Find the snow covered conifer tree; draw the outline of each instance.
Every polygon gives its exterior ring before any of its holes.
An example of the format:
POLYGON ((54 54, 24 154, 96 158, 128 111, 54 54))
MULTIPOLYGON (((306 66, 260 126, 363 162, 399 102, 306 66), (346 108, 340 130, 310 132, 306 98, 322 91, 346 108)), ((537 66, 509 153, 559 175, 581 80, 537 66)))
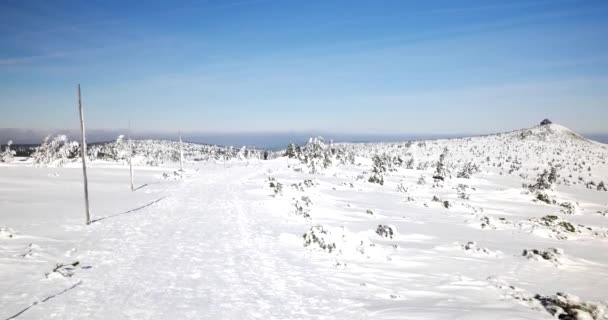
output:
POLYGON ((471 162, 466 162, 461 170, 457 173, 457 177, 460 178, 470 179, 472 175, 473 174, 479 171, 479 167, 471 162))
POLYGON ((550 170, 544 169, 543 173, 540 174, 537 178, 537 183, 531 186, 530 185, 530 189, 538 190, 542 190, 551 189, 556 182, 557 180, 557 169, 551 165, 550 170))
POLYGON ((315 138, 310 138, 308 143, 302 148, 300 155, 300 159, 302 163, 306 164, 309 168, 309 172, 315 174, 320 172, 322 168, 327 168, 332 165, 332 161, 331 152, 325 143, 323 137, 317 137, 315 138))
POLYGON ((444 181, 447 176, 447 170, 445 166, 445 160, 449 151, 447 147, 445 147, 441 155, 437 164, 435 173, 434 173, 433 177, 437 182, 437 180, 444 181))
POLYGON ((76 158, 78 155, 79 146, 77 142, 71 141, 73 142, 68 141, 66 135, 58 135, 49 142, 50 136, 46 137, 41 145, 37 147, 32 155, 33 163, 39 165, 50 165, 55 164, 61 167, 71 159, 76 158))
POLYGON ((384 175, 390 168, 391 161, 389 156, 385 155, 381 156, 377 154, 373 156, 372 161, 373 161, 372 174, 368 180, 369 182, 376 183, 383 185, 384 183, 384 175))
POLYGON ((300 146, 296 144, 292 143, 289 143, 286 150, 285 155, 286 156, 290 158, 300 158, 301 156, 302 150, 300 146))
POLYGON ((121 161, 119 160, 127 159, 128 152, 127 147, 124 141, 124 135, 119 135, 114 143, 114 148, 111 149, 112 154, 112 158, 116 161, 121 161))
POLYGON ((11 150, 12 140, 9 140, 5 149, 0 155, 0 162, 6 162, 4 163, 12 162, 16 153, 15 151, 11 150))

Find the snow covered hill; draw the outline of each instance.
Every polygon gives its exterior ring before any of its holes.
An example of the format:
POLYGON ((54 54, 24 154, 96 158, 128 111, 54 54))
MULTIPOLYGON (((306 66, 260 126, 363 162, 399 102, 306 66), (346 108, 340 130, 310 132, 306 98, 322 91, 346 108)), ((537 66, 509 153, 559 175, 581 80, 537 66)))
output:
POLYGON ((80 172, 76 164, 61 168, 34 166, 28 161, 0 165, 0 319, 170 319, 270 319, 372 319, 608 319, 608 191, 608 146, 587 140, 560 125, 551 124, 507 133, 462 139, 367 144, 327 143, 318 138, 303 146, 292 145, 273 159, 227 157, 221 160, 188 158, 186 172, 178 172, 170 161, 151 168, 143 161, 136 168, 137 191, 129 192, 127 167, 120 163, 97 160, 91 164, 91 201, 94 223, 85 227, 81 195, 80 172))

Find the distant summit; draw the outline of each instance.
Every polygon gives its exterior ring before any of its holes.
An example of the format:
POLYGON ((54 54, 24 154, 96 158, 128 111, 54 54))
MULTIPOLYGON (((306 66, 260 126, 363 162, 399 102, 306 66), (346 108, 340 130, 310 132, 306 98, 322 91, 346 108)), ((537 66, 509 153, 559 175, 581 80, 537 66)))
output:
POLYGON ((553 124, 551 123, 553 122, 548 119, 543 119, 545 120, 541 121, 540 125, 548 125, 553 124))

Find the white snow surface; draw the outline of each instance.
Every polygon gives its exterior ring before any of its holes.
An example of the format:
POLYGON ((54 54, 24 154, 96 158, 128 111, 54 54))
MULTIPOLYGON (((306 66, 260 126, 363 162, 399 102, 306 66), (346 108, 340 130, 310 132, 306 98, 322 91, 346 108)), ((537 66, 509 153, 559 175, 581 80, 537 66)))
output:
POLYGON ((131 193, 128 166, 93 160, 89 172, 93 224, 85 226, 81 169, 76 162, 64 168, 35 167, 28 161, 18 161, 0 166, 0 319, 250 319, 551 319, 555 318, 534 295, 551 296, 562 291, 596 308, 576 311, 579 319, 607 319, 608 281, 608 192, 591 187, 589 181, 608 183, 608 146, 587 140, 556 124, 484 137, 405 143, 353 144, 336 145, 356 154, 355 165, 334 165, 311 175, 297 159, 281 158, 266 161, 188 162, 184 173, 174 174, 177 166, 135 167, 137 190, 131 193), (415 159, 417 169, 398 167, 385 175, 383 185, 368 182, 372 155, 381 153, 415 159), (535 194, 522 184, 530 185, 549 164, 558 167, 558 181, 546 192, 556 203, 535 202, 535 194), (451 173, 443 182, 433 183, 434 165, 446 146, 449 150, 446 166, 451 173), (469 179, 455 177, 464 162, 474 162, 480 169, 469 179), (557 248, 550 261, 529 252, 557 248), (305 246, 304 233, 332 247, 321 247, 315 242, 305 246), (393 236, 377 235, 378 226, 390 227, 393 236), (278 192, 269 186, 269 176, 283 186, 278 192), (564 202, 572 203, 572 211, 565 210, 564 202), (451 206, 432 200, 434 196, 451 206), (418 184, 422 175, 427 183, 418 184))

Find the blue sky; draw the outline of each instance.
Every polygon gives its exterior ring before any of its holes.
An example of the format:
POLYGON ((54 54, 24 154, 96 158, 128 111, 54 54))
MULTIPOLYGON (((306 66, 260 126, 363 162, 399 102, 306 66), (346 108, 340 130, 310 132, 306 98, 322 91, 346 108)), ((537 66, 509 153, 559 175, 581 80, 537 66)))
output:
POLYGON ((81 82, 88 128, 106 129, 125 128, 130 119, 136 131, 256 132, 315 131, 368 134, 433 134, 488 133, 530 126, 547 117, 581 133, 608 133, 608 1, 472 1, 246 0, 162 2, 158 1, 35 1, 5 0, 0 2, 0 128, 77 128, 76 84, 81 82))

